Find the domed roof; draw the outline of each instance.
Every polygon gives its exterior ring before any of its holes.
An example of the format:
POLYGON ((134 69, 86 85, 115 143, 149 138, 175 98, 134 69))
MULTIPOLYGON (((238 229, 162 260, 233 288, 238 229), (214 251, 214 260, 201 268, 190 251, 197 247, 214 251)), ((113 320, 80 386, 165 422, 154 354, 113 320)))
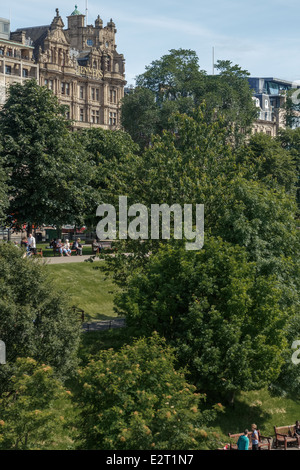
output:
POLYGON ((75 5, 75 9, 71 14, 71 16, 82 15, 78 10, 77 7, 77 5, 75 5))

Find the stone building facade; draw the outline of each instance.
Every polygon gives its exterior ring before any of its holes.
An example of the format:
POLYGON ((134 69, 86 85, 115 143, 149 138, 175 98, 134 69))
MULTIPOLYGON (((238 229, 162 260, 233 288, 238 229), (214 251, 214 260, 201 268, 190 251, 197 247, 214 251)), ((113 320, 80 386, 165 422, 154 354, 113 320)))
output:
POLYGON ((67 116, 72 122, 75 129, 91 127, 100 127, 108 129, 117 129, 120 125, 120 100, 124 97, 125 75, 125 64, 124 55, 117 53, 115 41, 116 30, 114 22, 110 20, 105 27, 100 17, 97 18, 94 25, 85 25, 85 16, 78 11, 76 6, 74 11, 67 17, 67 29, 57 9, 51 25, 28 28, 19 28, 11 37, 21 37, 31 45, 35 62, 39 69, 37 80, 40 85, 48 87, 58 98, 60 103, 67 107, 67 116))
POLYGON ((7 94, 7 89, 11 84, 16 83, 23 84, 25 80, 32 79, 39 81, 39 66, 35 63, 33 54, 34 48, 28 40, 26 40, 25 33, 11 34, 10 31, 10 21, 0 17, 0 106, 4 104, 7 94))

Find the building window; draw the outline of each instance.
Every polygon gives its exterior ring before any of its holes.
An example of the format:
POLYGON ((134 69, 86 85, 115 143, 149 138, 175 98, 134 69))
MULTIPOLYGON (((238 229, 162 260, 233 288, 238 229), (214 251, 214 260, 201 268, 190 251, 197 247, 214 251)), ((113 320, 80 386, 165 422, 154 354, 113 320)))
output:
POLYGON ((6 54, 8 57, 12 57, 13 55, 12 49, 8 49, 6 54))
POLYGON ((91 99, 94 100, 95 100, 95 88, 91 88, 91 99))
POLYGON ((2 48, 0 48, 0 55, 3 56, 4 54, 4 49, 2 48))
POLYGON ((66 95, 70 95, 70 84, 69 83, 65 83, 65 93, 66 95))
POLYGON ((91 115, 91 122, 95 124, 99 124, 100 122, 100 115, 99 110, 92 110, 91 115))
POLYGON ((65 94, 65 83, 63 82, 61 82, 61 94, 65 94))
POLYGON ((81 107, 80 112, 79 121, 82 122, 84 121, 84 109, 82 108, 81 107))
POLYGON ((66 111, 66 119, 69 120, 70 118, 70 108, 68 107, 66 111))
POLYGON ((116 124, 116 113, 114 112, 110 112, 109 115, 109 125, 111 126, 115 126, 116 124))
POLYGON ((100 90, 98 89, 96 89, 96 100, 99 101, 100 101, 100 90))
POLYGON ((5 74, 10 75, 11 75, 11 66, 7 66, 6 64, 5 69, 5 74))
POLYGON ((111 89, 110 92, 110 102, 112 103, 116 103, 116 90, 111 89))
POLYGON ((82 86, 80 86, 79 91, 79 98, 82 99, 84 98, 84 87, 82 86))
POLYGON ((49 89, 52 90, 53 90, 54 86, 53 85, 53 80, 49 80, 49 89))
POLYGON ((23 77, 26 78, 28 77, 29 73, 28 74, 28 69, 23 69, 22 72, 23 77))

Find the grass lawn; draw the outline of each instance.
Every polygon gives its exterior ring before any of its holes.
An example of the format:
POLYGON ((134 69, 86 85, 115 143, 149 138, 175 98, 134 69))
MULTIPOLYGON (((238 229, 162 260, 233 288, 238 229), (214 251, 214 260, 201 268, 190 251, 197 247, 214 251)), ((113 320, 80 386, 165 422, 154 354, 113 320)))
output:
MULTIPOLYGON (((220 398, 213 399, 208 393, 207 398, 207 409, 220 400, 224 408, 224 412, 218 413, 216 420, 209 423, 209 427, 217 433, 218 437, 218 448, 229 442, 228 433, 236 433, 243 432, 245 428, 251 429, 251 424, 256 424, 260 430, 262 435, 269 436, 274 438, 274 426, 293 425, 300 417, 300 400, 292 397, 286 397, 274 396, 266 389, 257 391, 243 392, 236 395, 234 406, 229 406, 222 402, 220 398)), ((134 333, 128 328, 120 328, 120 329, 87 333, 83 336, 79 353, 80 358, 83 366, 87 363, 91 355, 96 355, 98 351, 113 348, 117 350, 125 344, 130 344, 134 339, 134 333)))
POLYGON ((112 278, 106 278, 106 275, 99 269, 95 269, 104 263, 101 260, 94 263, 84 262, 68 264, 66 263, 54 265, 47 265, 47 269, 54 282, 59 288, 64 290, 70 296, 70 305, 75 305, 85 311, 85 317, 86 321, 99 320, 115 318, 117 315, 113 308, 114 295, 117 289, 113 282, 112 278))
MULTIPOLYGON (((46 248, 49 246, 49 242, 45 243, 37 243, 37 251, 43 250, 43 257, 45 258, 49 257, 53 257, 53 249, 51 248, 46 248)), ((85 245, 83 240, 82 245, 83 245, 83 249, 82 254, 85 255, 92 255, 92 246, 90 245, 85 245)), ((71 245, 72 247, 72 242, 71 245)))
POLYGON ((225 443, 228 442, 228 433, 238 433, 247 428, 251 431, 251 425, 256 424, 262 435, 274 437, 274 426, 295 425, 295 421, 300 419, 300 401, 289 397, 284 397, 272 396, 268 390, 264 389, 259 391, 245 392, 240 393, 235 402, 234 407, 226 407, 225 412, 219 414, 216 421, 212 425, 222 438, 225 443))

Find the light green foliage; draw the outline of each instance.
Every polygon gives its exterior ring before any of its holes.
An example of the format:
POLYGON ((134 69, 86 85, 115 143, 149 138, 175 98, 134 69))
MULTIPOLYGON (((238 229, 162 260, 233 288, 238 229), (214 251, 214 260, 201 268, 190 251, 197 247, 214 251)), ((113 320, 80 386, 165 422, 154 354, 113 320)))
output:
POLYGON ((21 358, 16 361, 15 373, 10 379, 7 391, 0 396, 0 450, 39 450, 60 448, 62 444, 68 447, 72 444, 70 420, 71 404, 69 394, 55 378, 52 368, 44 364, 40 365, 31 358, 21 358))
MULTIPOLYGON (((77 398, 81 413, 80 433, 81 437, 80 448, 103 450, 153 450, 198 449, 208 446, 211 438, 203 428, 215 415, 215 410, 207 410, 202 413, 203 396, 195 392, 195 387, 187 383, 183 371, 174 369, 174 353, 156 333, 151 338, 137 340, 131 346, 127 345, 117 352, 112 349, 102 352, 92 358, 89 363, 80 373, 80 392, 77 398)), ((221 405, 215 408, 221 410, 221 405)))
POLYGON ((23 250, 10 244, 0 243, 0 339, 6 343, 7 365, 0 367, 0 391, 7 386, 7 379, 14 371, 14 365, 17 358, 30 356, 40 362, 44 362, 54 367, 56 374, 62 377, 71 375, 77 362, 76 355, 79 341, 80 329, 79 321, 73 317, 73 313, 64 294, 49 280, 45 267, 30 258, 23 258, 23 250))

